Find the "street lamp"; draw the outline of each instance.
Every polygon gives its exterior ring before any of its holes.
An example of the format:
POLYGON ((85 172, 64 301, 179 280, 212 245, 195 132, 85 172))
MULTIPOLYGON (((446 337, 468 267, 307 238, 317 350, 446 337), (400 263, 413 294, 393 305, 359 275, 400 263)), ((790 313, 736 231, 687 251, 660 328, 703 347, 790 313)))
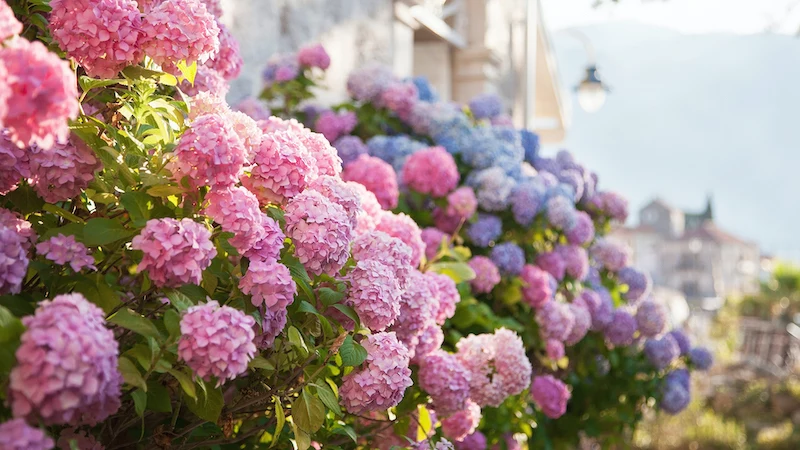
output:
POLYGON ((578 98, 578 102, 583 110, 589 113, 593 113, 599 110, 605 102, 607 93, 611 90, 604 84, 600 78, 595 60, 595 51, 590 41, 586 35, 577 30, 569 30, 569 34, 581 41, 586 51, 588 62, 584 79, 575 88, 578 98))

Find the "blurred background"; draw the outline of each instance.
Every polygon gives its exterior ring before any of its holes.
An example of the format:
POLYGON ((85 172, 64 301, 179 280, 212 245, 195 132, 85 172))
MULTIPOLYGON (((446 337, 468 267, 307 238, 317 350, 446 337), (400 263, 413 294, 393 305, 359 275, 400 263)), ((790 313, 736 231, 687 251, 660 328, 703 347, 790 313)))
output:
POLYGON ((321 42, 333 58, 320 99, 333 103, 345 99, 347 73, 371 61, 390 65, 399 76, 426 76, 442 98, 463 103, 482 92, 499 93, 516 125, 539 132, 545 156, 565 148, 602 176, 604 185, 631 200, 631 219, 614 234, 632 248, 635 267, 652 273, 657 300, 669 306, 673 323, 688 328, 696 340, 715 349, 720 363, 697 390, 703 393, 687 413, 672 419, 654 416, 634 437, 636 447, 649 449, 800 448, 800 268, 800 242, 797 231, 800 215, 793 195, 800 190, 800 154, 795 150, 800 137, 794 109, 800 102, 800 0, 223 0, 224 20, 242 45, 245 67, 229 93, 231 104, 260 90, 264 65, 274 53, 294 51, 305 44, 321 42))

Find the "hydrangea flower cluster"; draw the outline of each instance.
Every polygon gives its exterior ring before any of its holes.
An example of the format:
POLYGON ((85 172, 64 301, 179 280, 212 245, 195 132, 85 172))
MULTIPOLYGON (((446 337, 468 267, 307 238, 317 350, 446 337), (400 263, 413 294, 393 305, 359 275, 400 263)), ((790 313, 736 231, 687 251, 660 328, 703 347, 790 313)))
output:
POLYGON ((562 416, 566 412, 567 404, 571 396, 571 394, 566 384, 551 375, 535 376, 531 386, 531 396, 533 400, 546 416, 552 419, 556 419, 562 416))
POLYGON ((667 334, 659 338, 652 338, 647 340, 644 347, 644 354, 655 368, 661 370, 666 368, 679 356, 680 350, 677 343, 672 336, 667 334))
POLYGON ((88 249, 83 243, 77 242, 74 236, 66 236, 61 233, 43 242, 37 244, 36 249, 37 253, 44 256, 47 259, 61 265, 69 264, 74 272, 78 272, 85 268, 96 270, 94 263, 94 259, 89 253, 88 249))
POLYGON ((465 408, 457 413, 453 414, 446 418, 442 419, 442 431, 445 436, 455 441, 461 441, 476 430, 482 417, 480 406, 468 399, 465 403, 465 408))
POLYGON ((75 429, 63 429, 59 435, 56 445, 59 450, 71 450, 71 442, 74 442, 80 450, 105 450, 105 447, 96 440, 94 436, 84 431, 79 431, 75 429))
POLYGON ((536 319, 540 328, 540 333, 543 339, 554 339, 560 341, 566 341, 575 325, 576 319, 574 314, 569 304, 556 301, 548 301, 536 312, 536 319))
POLYGON ((689 405, 691 398, 689 387, 685 381, 679 377, 674 377, 670 378, 666 378, 662 386, 661 398, 658 406, 664 411, 672 415, 677 414, 685 409, 689 405))
POLYGON ((86 188, 94 177, 94 173, 100 168, 100 164, 92 150, 75 136, 64 144, 56 144, 50 149, 34 146, 27 151, 27 170, 30 175, 29 180, 38 194, 47 202, 54 203, 72 198, 79 194, 82 189, 86 188))
POLYGON ((448 416, 466 408, 470 390, 470 374, 455 355, 438 350, 424 357, 418 374, 420 387, 430 395, 435 409, 439 415, 448 416))
POLYGON ((387 211, 381 213, 379 222, 376 227, 376 230, 384 232, 390 236, 400 239, 404 243, 411 249, 411 266, 418 267, 425 252, 425 242, 422 240, 421 231, 416 223, 407 215, 403 213, 395 214, 387 211))
POLYGON ((416 85, 410 81, 392 81, 383 90, 375 103, 392 111, 400 118, 407 121, 411 116, 414 105, 416 103, 418 96, 416 85))
POLYGON ((389 265, 382 263, 376 259, 370 258, 356 263, 347 276, 351 286, 348 291, 347 302, 352 305, 358 313, 363 325, 372 330, 377 331, 383 330, 394 322, 400 313, 402 289, 396 274, 389 265))
POLYGON ((524 251, 515 242, 505 242, 494 246, 490 253, 490 258, 496 265, 502 275, 509 276, 518 276, 525 264, 525 258, 524 251))
POLYGON ((696 347, 691 349, 689 353, 689 358, 697 369, 702 370, 709 370, 713 364, 713 356, 711 352, 706 348, 702 347, 696 347))
POLYGON ((318 176, 317 161, 307 150, 295 135, 286 131, 278 131, 264 134, 253 161, 255 165, 251 170, 250 176, 243 179, 242 184, 248 189, 253 192, 262 204, 273 203, 282 203, 300 193, 318 176))
POLYGON ((22 320, 27 329, 21 336, 21 343, 16 352, 17 365, 12 369, 9 378, 9 403, 15 417, 26 417, 31 420, 40 419, 44 424, 93 425, 104 420, 119 409, 122 377, 118 370, 118 345, 112 332, 105 327, 105 315, 101 309, 89 302, 80 294, 66 294, 41 302, 34 315, 26 316, 22 320))
POLYGON ((501 279, 499 270, 489 257, 481 256, 474 256, 468 263, 475 273, 475 278, 471 282, 473 292, 480 293, 489 293, 496 285, 500 283, 501 279))
POLYGON ((421 230, 421 237, 425 245, 425 256, 428 261, 433 260, 436 256, 443 244, 447 247, 451 247, 450 237, 449 235, 436 228, 428 227, 421 230))
POLYGON ((648 275, 631 267, 625 267, 618 271, 617 274, 621 282, 627 285, 629 289, 622 295, 628 302, 635 302, 646 296, 649 292, 652 286, 652 281, 648 275))
POLYGON ((322 45, 318 44, 311 44, 313 45, 306 46, 300 49, 297 54, 297 61, 302 67, 317 68, 324 70, 328 69, 331 63, 330 57, 322 45))
POLYGON ((23 28, 22 24, 16 18, 10 6, 5 2, 0 4, 0 41, 3 41, 22 32, 23 28))
POLYGON ((480 94, 469 101, 468 105, 473 116, 477 119, 490 119, 498 116, 502 113, 503 109, 502 101, 498 95, 494 94, 480 94))
POLYGON ((248 364, 255 355, 256 347, 253 341, 255 336, 253 329, 255 322, 254 318, 228 306, 221 306, 215 301, 209 301, 204 304, 190 307, 182 317, 180 323, 181 337, 178 343, 178 355, 192 370, 195 376, 210 382, 212 376, 217 379, 217 386, 228 380, 233 380, 247 370, 248 364))
POLYGON ((635 318, 631 314, 626 311, 621 309, 617 309, 612 313, 611 320, 604 330, 606 338, 612 345, 619 346, 627 346, 633 343, 634 335, 637 329, 637 324, 635 318))
POLYGON ((325 136, 328 141, 334 142, 341 137, 350 134, 357 124, 357 119, 355 113, 351 111, 336 112, 331 110, 325 110, 318 114, 314 122, 314 129, 325 136))
POLYGON ((172 218, 150 219, 140 234, 133 238, 131 244, 133 249, 143 251, 143 258, 138 267, 139 272, 146 272, 156 286, 165 287, 177 287, 187 284, 199 284, 202 278, 202 271, 210 265, 217 252, 211 240, 211 232, 201 224, 186 218, 178 220, 172 218))
POLYGON ((458 350, 457 357, 470 374, 470 398, 480 406, 490 405, 496 407, 500 405, 506 397, 517 394, 528 387, 532 369, 531 364, 526 355, 522 341, 514 332, 501 327, 492 334, 470 335, 460 340, 456 345, 458 350))
POLYGON ((437 287, 436 292, 438 299, 438 308, 435 313, 435 320, 438 325, 443 325, 447 319, 453 317, 456 309, 456 305, 461 299, 456 285, 452 278, 442 274, 431 272, 426 275, 432 277, 437 287))
POLYGON ((361 155, 349 164, 344 170, 342 174, 343 179, 356 182, 363 185, 374 194, 383 209, 394 209, 397 205, 399 193, 396 173, 389 164, 377 158, 366 155, 361 155))
POLYGON ((347 89, 351 96, 359 101, 365 102, 377 100, 384 90, 395 78, 390 68, 379 64, 370 64, 351 72, 347 80, 347 89))
POLYGON ((423 273, 412 269, 407 284, 406 289, 402 291, 398 313, 391 329, 396 332, 397 338, 407 347, 411 358, 415 357, 415 350, 419 337, 428 326, 436 323, 435 319, 439 308, 439 288, 435 278, 429 273, 423 273))
POLYGON ((592 246, 590 251, 593 259, 599 263, 608 270, 616 272, 621 270, 627 266, 629 257, 628 250, 624 245, 613 240, 605 238, 598 238, 592 246))
POLYGON ((134 0, 105 0, 90 2, 86 0, 55 0, 50 3, 52 10, 49 19, 49 28, 54 39, 63 50, 83 67, 90 77, 113 78, 123 69, 129 65, 138 63, 143 55, 141 44, 144 39, 142 16, 134 0))
POLYGON ((336 140, 333 144, 337 151, 337 153, 342 160, 344 167, 348 165, 360 156, 368 154, 369 150, 366 144, 357 136, 342 136, 336 140))
POLYGON ((460 177, 454 158, 442 147, 433 147, 416 152, 407 159, 402 171, 403 181, 408 187, 418 192, 436 197, 444 197, 457 186, 460 177))
POLYGON ((242 255, 246 254, 258 243, 261 249, 276 259, 283 244, 282 232, 279 239, 268 240, 269 231, 277 226, 274 221, 260 210, 258 199, 250 191, 238 186, 224 189, 210 191, 206 198, 210 204, 205 209, 205 214, 221 225, 223 230, 235 234, 229 241, 242 255), (268 244, 278 244, 271 249, 267 250, 268 244))
POLYGON ((312 190, 306 190, 290 200, 285 208, 286 232, 295 245, 295 255, 310 273, 317 275, 324 273, 334 275, 344 266, 349 256, 349 247, 353 237, 353 228, 352 223, 344 207, 330 200, 318 191, 312 190))
POLYGON ((536 266, 526 264, 520 274, 520 278, 523 282, 522 293, 523 298, 532 308, 536 309, 540 308, 546 303, 553 299, 556 289, 556 281, 550 274, 536 266))
POLYGON ((233 36, 225 25, 217 21, 217 25, 220 31, 218 36, 219 40, 219 51, 210 58, 206 63, 208 67, 220 75, 224 80, 229 81, 234 79, 239 76, 243 65, 243 60, 240 54, 239 43, 233 36))
POLYGON ((647 300, 642 302, 639 306, 635 316, 638 329, 643 336, 648 337, 653 337, 663 333, 667 324, 667 316, 668 312, 664 306, 651 300, 647 300))
POLYGON ((239 286, 243 293, 251 295, 251 301, 254 306, 264 305, 268 309, 273 310, 284 309, 293 301, 297 291, 297 287, 288 268, 284 265, 275 260, 267 259, 255 259, 250 262, 246 273, 239 282, 239 286))
POLYGON ((373 137, 367 141, 368 150, 370 155, 378 158, 390 164, 397 174, 402 175, 404 166, 408 158, 415 153, 424 149, 429 148, 427 144, 410 138, 404 135, 390 136, 379 135, 373 137))
MULTIPOLYGON (((7 450, 51 450, 54 445, 53 440, 46 436, 42 430, 29 426, 22 418, 16 418, 0 424, 0 448, 7 450)), ((2 14, 2 9, 5 5, 0 3, 0 14, 2 14)))
POLYGON ((460 441, 456 441, 455 446, 456 450, 485 450, 488 444, 486 436, 480 431, 476 431, 471 434, 465 437, 460 441))
POLYGON ((15 294, 19 293, 26 275, 29 263, 29 260, 22 236, 13 228, 4 223, 0 225, 0 269, 0 294, 15 294))
POLYGON ((488 247, 502 235, 502 220, 498 216, 491 214, 485 214, 481 213, 475 221, 466 229, 466 235, 474 245, 481 247, 488 247))
POLYGON ((215 17, 209 12, 204 3, 198 0, 173 0, 159 3, 151 8, 143 17, 142 30, 146 37, 141 44, 145 52, 149 56, 166 71, 178 76, 180 73, 176 65, 178 61, 183 61, 188 65, 195 63, 204 63, 219 51, 220 45, 220 30, 215 17))
POLYGON ((56 142, 65 142, 69 134, 68 120, 77 117, 79 109, 77 86, 77 80, 68 63, 49 51, 40 41, 31 42, 21 38, 12 40, 0 49, 0 71, 3 75, 0 80, 0 125, 7 129, 10 140, 20 148, 36 145, 49 150, 56 142))
POLYGON ((383 332, 369 335, 363 345, 368 355, 366 360, 360 369, 352 372, 344 377, 339 391, 342 404, 348 412, 355 414, 361 414, 365 412, 384 410, 397 405, 401 400, 406 389, 412 385, 408 351, 398 340, 394 332, 383 332))

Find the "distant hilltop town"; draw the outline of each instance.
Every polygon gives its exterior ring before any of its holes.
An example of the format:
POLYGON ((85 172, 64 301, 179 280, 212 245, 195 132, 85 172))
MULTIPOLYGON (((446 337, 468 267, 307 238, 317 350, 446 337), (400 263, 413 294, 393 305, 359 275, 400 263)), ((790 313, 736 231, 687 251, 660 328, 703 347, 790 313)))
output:
POLYGON ((761 257, 758 245, 724 231, 714 221, 712 200, 709 195, 704 211, 697 213, 687 212, 672 206, 657 197, 639 210, 637 226, 620 228, 614 232, 614 237, 628 244, 632 250, 632 260, 634 266, 651 274, 655 286, 681 292, 691 308, 696 309, 714 310, 723 304, 725 298, 731 295, 756 293, 759 288, 761 257))

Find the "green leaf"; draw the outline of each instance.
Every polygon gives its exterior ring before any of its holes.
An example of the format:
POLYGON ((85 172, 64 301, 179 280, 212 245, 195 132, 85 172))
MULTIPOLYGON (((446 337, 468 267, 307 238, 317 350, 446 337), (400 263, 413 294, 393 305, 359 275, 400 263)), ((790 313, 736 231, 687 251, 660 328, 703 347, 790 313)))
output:
POLYGON ((340 302, 344 298, 345 294, 327 287, 323 287, 318 290, 319 297, 323 304, 327 307, 340 302))
POLYGON ((103 218, 96 218, 88 221, 84 229, 84 243, 88 246, 100 246, 112 243, 136 234, 132 231, 124 228, 121 223, 115 220, 103 218))
POLYGON ((165 291, 165 294, 170 301, 171 304, 177 311, 182 313, 192 306, 194 306, 194 302, 186 295, 179 291, 175 290, 165 291))
POLYGON ((82 293, 89 301, 101 308, 104 312, 109 313, 119 306, 121 302, 119 294, 110 287, 102 275, 98 273, 86 276, 81 276, 75 286, 74 291, 82 293))
POLYGON ((301 391, 299 397, 292 403, 292 415, 294 423, 302 430, 310 434, 318 430, 322 425, 324 421, 325 411, 325 407, 318 397, 312 395, 307 387, 301 391))
POLYGON ((115 85, 113 84, 125 83, 125 80, 119 79, 97 79, 84 75, 79 78, 79 84, 83 92, 87 92, 93 89, 105 87, 115 85))
POLYGON ((170 393, 167 388, 156 382, 148 383, 147 402, 147 409, 157 412, 168 413, 172 411, 172 408, 170 400, 170 393))
POLYGON ((24 331, 24 327, 19 319, 12 314, 7 308, 0 306, 0 376, 4 375, 10 372, 16 361, 15 352, 19 345, 19 338, 24 331))
POLYGON ((187 65, 185 61, 178 61, 177 67, 181 73, 182 77, 186 79, 190 84, 194 85, 196 75, 197 71, 197 61, 193 62, 192 65, 187 65))
POLYGON ((216 423, 221 413, 224 404, 222 392, 218 387, 213 389, 208 389, 205 393, 202 391, 198 392, 197 399, 193 399, 187 396, 186 403, 189 409, 200 418, 212 423, 216 423))
POLYGON ((262 356, 258 355, 252 359, 248 365, 251 368, 255 368, 267 370, 274 371, 275 369, 274 365, 262 356))
POLYGON ((43 207, 43 210, 52 213, 61 217, 74 223, 83 224, 85 223, 85 221, 72 213, 67 211, 62 208, 50 203, 46 203, 43 207))
POLYGON ((353 340, 352 335, 347 335, 347 336, 339 349, 339 353, 342 359, 342 364, 345 366, 357 366, 363 363, 367 357, 368 354, 365 348, 353 340))
POLYGON ((356 325, 356 329, 360 327, 360 319, 355 311, 352 307, 342 304, 337 303, 332 306, 340 311, 346 316, 352 320, 356 325))
POLYGON ((310 437, 309 433, 302 430, 297 424, 293 422, 292 427, 295 437, 296 444, 297 450, 306 450, 310 447, 311 443, 310 437))
POLYGON ((273 435, 273 439, 270 448, 274 446, 277 443, 285 423, 285 415, 281 401, 278 396, 273 396, 273 402, 275 406, 275 413, 277 422, 275 431, 273 435))
POLYGON ((183 193, 184 191, 183 187, 172 185, 159 185, 151 188, 146 191, 148 194, 154 197, 167 197, 173 195, 177 195, 183 193))
POLYGON ((126 192, 120 196, 120 203, 128 213, 135 227, 143 227, 150 217, 150 211, 153 207, 153 198, 148 194, 141 192, 126 192))
POLYGON ((294 346, 301 350, 302 356, 304 358, 308 355, 309 351, 307 346, 301 334, 297 328, 291 325, 288 330, 288 335, 290 343, 294 346))
POLYGON ((352 427, 348 426, 336 426, 332 431, 333 433, 350 437, 354 443, 357 443, 357 436, 355 432, 352 427))
POLYGON ((197 399, 197 394, 195 385, 190 376, 184 373, 174 369, 172 369, 167 372, 170 374, 179 382, 185 394, 192 399, 197 399))
POLYGON ((147 391, 147 385, 140 371, 136 366, 136 364, 126 357, 119 357, 119 369, 125 382, 131 386, 135 386, 141 389, 145 392, 147 391))
POLYGON ((174 310, 170 309, 165 312, 164 317, 164 324, 171 338, 176 338, 180 337, 181 333, 180 328, 180 315, 174 310))
POLYGON ((342 411, 339 405, 339 402, 337 397, 331 389, 330 387, 325 384, 310 383, 315 387, 317 391, 317 395, 326 407, 333 412, 338 416, 342 416, 342 411))
POLYGON ((31 186, 26 183, 21 185, 16 189, 5 196, 5 198, 9 203, 13 205, 15 210, 23 214, 29 214, 41 209, 45 203, 36 193, 31 186))
POLYGON ((134 401, 134 405, 136 413, 139 417, 142 417, 147 405, 147 396, 146 391, 140 390, 142 389, 138 389, 130 393, 134 401))
POLYGON ((430 266, 430 270, 446 275, 454 280, 456 284, 474 279, 476 275, 473 269, 467 264, 463 262, 438 262, 430 266))
POLYGON ((65 236, 75 236, 76 240, 83 243, 83 233, 84 225, 79 223, 70 223, 61 227, 48 229, 40 238, 42 241, 50 239, 50 238, 61 234, 65 236))
POLYGON ((130 330, 140 335, 153 338, 159 341, 163 338, 154 324, 148 319, 131 310, 130 308, 123 308, 109 318, 109 322, 130 330))

